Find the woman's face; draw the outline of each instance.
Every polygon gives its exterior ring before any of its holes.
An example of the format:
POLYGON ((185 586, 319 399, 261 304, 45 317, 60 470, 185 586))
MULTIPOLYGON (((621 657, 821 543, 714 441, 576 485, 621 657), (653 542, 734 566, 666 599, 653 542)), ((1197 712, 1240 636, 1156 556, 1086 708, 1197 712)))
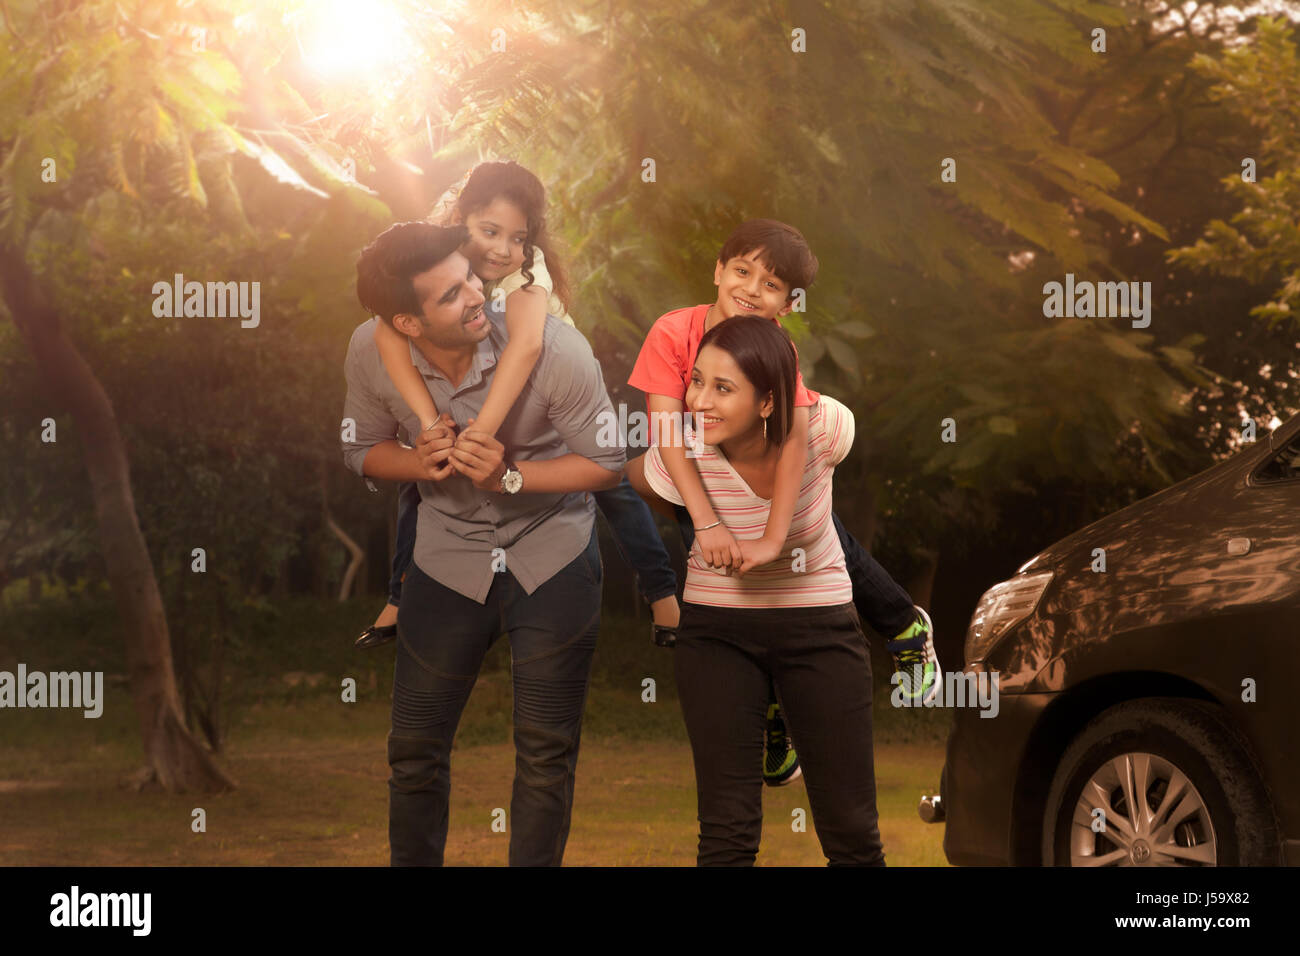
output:
POLYGON ((524 258, 524 243, 527 236, 527 221, 522 210, 515 203, 499 196, 482 209, 471 213, 463 220, 469 231, 469 237, 461 250, 468 260, 474 273, 485 282, 501 279, 521 268, 524 258))
POLYGON ((756 438, 762 434, 763 417, 771 413, 773 405, 770 395, 760 402, 753 385, 740 369, 730 353, 713 345, 706 345, 698 354, 684 403, 693 412, 696 430, 704 443, 715 446, 725 443, 756 438))

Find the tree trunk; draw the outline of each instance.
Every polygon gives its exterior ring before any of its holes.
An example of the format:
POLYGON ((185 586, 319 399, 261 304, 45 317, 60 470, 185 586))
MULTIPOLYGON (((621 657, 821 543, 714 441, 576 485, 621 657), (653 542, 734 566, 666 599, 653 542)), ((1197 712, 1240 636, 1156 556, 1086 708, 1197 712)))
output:
POLYGON ((22 253, 7 244, 0 247, 0 285, 9 310, 43 374, 52 397, 64 403, 78 427, 95 506, 104 562, 124 629, 127 662, 147 763, 138 779, 142 785, 152 779, 168 791, 218 791, 234 788, 234 782, 217 766, 211 756, 188 731, 182 719, 165 613, 152 563, 137 518, 126 455, 111 402, 98 379, 62 329, 59 316, 46 300, 22 253))
POLYGON ((346 601, 351 594, 358 571, 365 557, 365 552, 337 523, 326 508, 324 515, 328 529, 341 541, 351 555, 351 559, 343 577, 337 598, 339 602, 346 601))
POLYGON ((319 462, 319 490, 323 517, 328 530, 341 542, 350 554, 350 562, 344 573, 337 597, 338 602, 346 601, 352 593, 357 576, 365 558, 365 551, 334 519, 330 511, 328 501, 328 485, 324 462, 319 462))
POLYGON ((933 587, 937 571, 937 566, 939 558, 939 551, 927 548, 918 547, 913 549, 912 555, 920 561, 920 567, 908 583, 907 589, 914 602, 924 608, 930 609, 933 595, 933 587))

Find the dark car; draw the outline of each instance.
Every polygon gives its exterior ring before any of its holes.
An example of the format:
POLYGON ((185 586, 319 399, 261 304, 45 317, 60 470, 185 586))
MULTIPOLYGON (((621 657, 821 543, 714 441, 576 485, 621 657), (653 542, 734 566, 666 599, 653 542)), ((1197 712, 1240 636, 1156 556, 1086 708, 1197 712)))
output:
POLYGON ((1295 756, 1300 730, 1300 628, 1300 416, 1221 463, 1076 532, 1030 559, 1014 577, 986 591, 973 615, 966 638, 964 679, 997 673, 997 716, 973 707, 955 707, 938 805, 925 801, 922 815, 946 820, 944 852, 957 865, 1300 865, 1300 767, 1295 756))

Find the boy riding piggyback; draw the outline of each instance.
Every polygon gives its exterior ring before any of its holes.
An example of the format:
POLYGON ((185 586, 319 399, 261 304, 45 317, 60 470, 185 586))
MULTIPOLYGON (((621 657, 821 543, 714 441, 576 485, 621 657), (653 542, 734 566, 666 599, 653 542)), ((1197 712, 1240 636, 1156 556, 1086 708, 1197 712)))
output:
MULTIPOLYGON (((797 293, 812 286, 819 264, 799 230, 775 220, 759 219, 743 223, 726 239, 714 268, 716 302, 671 311, 658 319, 646 337, 628 383, 645 392, 652 422, 681 422, 701 337, 719 323, 741 314, 777 321, 792 310, 797 293)), ((760 538, 737 539, 715 513, 694 462, 689 460, 683 435, 669 437, 671 425, 657 429, 661 457, 686 505, 677 507, 678 520, 688 552, 694 539, 707 565, 741 575, 757 566, 786 558, 780 551, 787 537, 806 462, 809 410, 819 399, 797 378, 793 430, 782 448, 767 527, 760 538)), ((841 542, 859 616, 877 632, 890 638, 887 646, 901 675, 900 687, 918 702, 934 693, 939 675, 928 617, 833 515, 833 523, 841 542)), ((768 744, 763 777, 771 786, 787 783, 799 776, 798 760, 788 743, 774 694, 769 711, 768 744)))

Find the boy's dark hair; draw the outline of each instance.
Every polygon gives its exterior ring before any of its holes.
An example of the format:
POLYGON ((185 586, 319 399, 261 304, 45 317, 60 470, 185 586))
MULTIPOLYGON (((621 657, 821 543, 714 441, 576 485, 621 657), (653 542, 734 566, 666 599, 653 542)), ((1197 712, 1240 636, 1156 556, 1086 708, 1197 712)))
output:
POLYGON ((534 249, 540 249, 544 256, 554 292, 567 309, 570 304, 570 292, 567 272, 562 263, 553 239, 548 233, 545 213, 546 203, 545 189, 536 175, 515 161, 482 162, 475 166, 456 201, 456 207, 464 220, 469 214, 479 212, 500 197, 512 202, 523 214, 527 225, 527 236, 524 242, 521 272, 525 279, 525 289, 533 285, 534 249))
POLYGON ((431 268, 458 250, 466 241, 468 234, 464 226, 441 227, 422 221, 395 223, 364 248, 357 261, 357 297, 363 307, 372 314, 378 315, 391 326, 395 315, 403 313, 422 316, 422 309, 412 283, 413 277, 431 268))
POLYGON ((819 263, 802 234, 793 226, 771 219, 757 219, 744 222, 732 232, 723 245, 717 260, 725 265, 729 260, 762 249, 761 262, 789 287, 793 296, 793 289, 808 289, 816 279, 819 263))
POLYGON ((797 382, 798 363, 795 349, 788 333, 776 322, 754 316, 738 316, 718 323, 702 337, 699 350, 710 344, 729 353, 741 371, 754 387, 760 402, 770 392, 773 398, 773 410, 768 420, 767 439, 769 446, 782 444, 793 426, 794 395, 797 382))

